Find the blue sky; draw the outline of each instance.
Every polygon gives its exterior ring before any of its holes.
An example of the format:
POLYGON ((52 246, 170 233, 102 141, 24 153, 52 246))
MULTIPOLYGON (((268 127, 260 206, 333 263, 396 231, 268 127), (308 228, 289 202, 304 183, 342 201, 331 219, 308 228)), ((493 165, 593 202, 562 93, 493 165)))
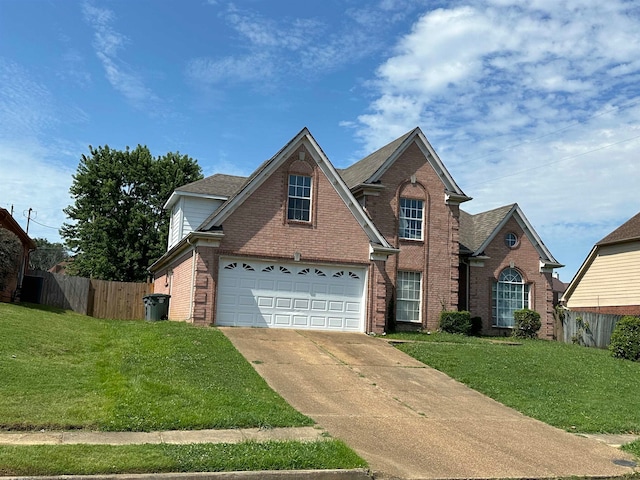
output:
POLYGON ((248 175, 306 125, 337 168, 344 167, 419 125, 463 191, 474 199, 463 206, 470 214, 517 202, 556 258, 567 266, 559 271, 562 280, 569 281, 596 242, 640 210, 640 5, 637 1, 507 0, 431 1, 393 0, 242 1, 200 0, 73 1, 0 0, 0 206, 14 209, 17 220, 26 228, 26 209, 34 209, 29 235, 60 241, 57 230, 66 219, 61 209, 71 203, 68 191, 81 154, 88 154, 88 146, 108 145, 118 149, 146 144, 155 156, 176 150, 197 159, 206 176, 217 172, 248 175))

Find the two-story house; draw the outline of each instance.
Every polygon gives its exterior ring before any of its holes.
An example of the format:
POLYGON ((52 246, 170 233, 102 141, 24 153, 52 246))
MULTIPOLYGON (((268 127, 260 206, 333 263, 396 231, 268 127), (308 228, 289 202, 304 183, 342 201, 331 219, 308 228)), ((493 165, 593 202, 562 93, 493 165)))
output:
MULTIPOLYGON (((509 209, 488 235, 491 239, 477 244, 472 217, 460 211, 460 204, 471 199, 459 187, 418 127, 344 170, 336 170, 306 127, 248 178, 217 174, 177 189, 165 205, 172 212, 167 253, 151 266, 157 293, 171 294, 169 318, 207 325, 214 325, 321 329, 381 333, 390 329, 437 329, 440 311, 467 307, 486 323, 485 333, 500 333, 511 328, 514 307, 533 307, 545 316, 552 308, 546 303, 555 261, 517 206, 509 209), (497 235, 505 229, 517 237, 507 253, 491 250, 497 235), (511 298, 514 290, 522 293, 519 304, 511 298), (520 290, 513 286, 515 272, 519 272, 520 290)), ((540 336, 549 337, 546 327, 540 336)))

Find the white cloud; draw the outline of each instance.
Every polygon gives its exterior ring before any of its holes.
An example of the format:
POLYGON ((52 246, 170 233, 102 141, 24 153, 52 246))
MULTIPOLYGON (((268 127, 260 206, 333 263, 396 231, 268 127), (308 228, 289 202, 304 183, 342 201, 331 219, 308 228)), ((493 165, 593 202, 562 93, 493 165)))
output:
POLYGON ((329 23, 319 16, 305 18, 289 17, 272 18, 247 8, 242 9, 232 4, 219 15, 238 35, 237 48, 239 53, 221 58, 214 56, 194 58, 187 63, 186 73, 189 78, 205 84, 213 84, 229 81, 262 82, 266 79, 259 72, 266 72, 270 76, 266 80, 275 81, 293 76, 306 79, 317 79, 350 63, 356 62, 385 48, 383 36, 396 23, 406 18, 421 2, 414 0, 394 1, 384 0, 378 3, 346 10, 340 23, 329 23), (251 73, 249 66, 257 72, 251 73))
POLYGON ((419 124, 465 192, 475 198, 465 208, 475 212, 518 201, 545 240, 545 232, 552 237, 551 245, 564 250, 563 241, 576 242, 568 236, 583 231, 569 225, 598 225, 593 234, 578 239, 588 247, 600 238, 603 229, 618 225, 638 211, 636 196, 640 168, 635 160, 640 154, 640 98, 640 38, 637 34, 640 16, 629 2, 536 1, 527 3, 505 0, 481 1, 469 0, 463 5, 429 11, 418 18, 411 31, 399 39, 392 56, 379 66, 375 79, 369 82, 374 96, 368 111, 353 121, 344 122, 363 143, 362 153, 368 153, 419 124))
POLYGON ((127 37, 114 30, 111 25, 115 19, 113 12, 107 9, 96 7, 88 3, 83 3, 82 10, 86 21, 94 30, 94 39, 93 44, 97 57, 101 62, 105 71, 106 77, 115 90, 119 91, 135 108, 158 110, 159 99, 150 88, 146 87, 142 78, 134 69, 119 58, 118 53, 129 41, 127 37))

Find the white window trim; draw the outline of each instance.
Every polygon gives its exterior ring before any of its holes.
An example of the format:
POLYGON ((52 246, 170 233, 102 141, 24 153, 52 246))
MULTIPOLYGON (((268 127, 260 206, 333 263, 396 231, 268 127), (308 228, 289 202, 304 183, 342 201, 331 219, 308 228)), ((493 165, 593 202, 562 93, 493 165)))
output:
POLYGON ((398 274, 396 282, 396 311, 395 313, 396 317, 396 321, 400 322, 409 323, 422 324, 422 302, 423 298, 422 287, 423 277, 422 272, 408 271, 398 271, 398 274), (415 274, 419 276, 418 291, 418 299, 404 299, 400 298, 400 290, 399 286, 400 280, 400 275, 405 273, 415 274), (407 302, 418 302, 418 319, 414 320, 398 319, 398 307, 402 301, 407 302))
POLYGON ((498 289, 500 284, 518 285, 522 285, 521 299, 522 309, 530 309, 531 307, 532 291, 531 284, 525 282, 521 274, 518 271, 518 273, 523 282, 500 282, 499 279, 504 269, 499 276, 498 281, 494 282, 492 286, 492 328, 514 329, 514 325, 498 325, 497 320, 498 322, 498 289), (495 301, 495 307, 493 306, 495 301), (493 314, 495 309, 495 315, 493 314))
POLYGON ((301 223, 305 223, 307 224, 312 222, 313 214, 313 177, 309 175, 304 175, 300 174, 290 173, 287 178, 287 210, 286 217, 288 222, 301 223), (308 211, 309 215, 309 219, 307 220, 291 218, 289 216, 289 202, 291 198, 296 199, 309 200, 309 207, 308 211), (309 191, 309 197, 302 197, 288 194, 291 187, 291 177, 296 177, 309 178, 310 182, 309 191))
POLYGON ((399 221, 398 230, 398 234, 399 238, 403 240, 414 241, 423 241, 424 237, 424 228, 425 220, 424 222, 425 212, 425 201, 421 199, 412 198, 406 197, 400 197, 399 207, 398 220, 399 221), (406 220, 403 214, 402 201, 404 200, 417 201, 422 203, 421 209, 420 228, 420 234, 419 238, 416 238, 401 236, 400 231, 405 229, 401 229, 400 226, 403 221, 416 220, 414 219, 410 219, 406 220))

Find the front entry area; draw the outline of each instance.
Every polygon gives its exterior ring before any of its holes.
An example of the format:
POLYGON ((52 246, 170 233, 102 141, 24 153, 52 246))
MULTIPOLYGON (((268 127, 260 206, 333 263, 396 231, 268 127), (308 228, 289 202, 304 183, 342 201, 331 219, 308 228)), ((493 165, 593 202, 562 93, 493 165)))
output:
POLYGON ((219 264, 216 315, 215 324, 221 326, 265 327, 365 332, 365 289, 366 269, 349 266, 345 266, 276 262, 260 260, 223 258, 219 264))

